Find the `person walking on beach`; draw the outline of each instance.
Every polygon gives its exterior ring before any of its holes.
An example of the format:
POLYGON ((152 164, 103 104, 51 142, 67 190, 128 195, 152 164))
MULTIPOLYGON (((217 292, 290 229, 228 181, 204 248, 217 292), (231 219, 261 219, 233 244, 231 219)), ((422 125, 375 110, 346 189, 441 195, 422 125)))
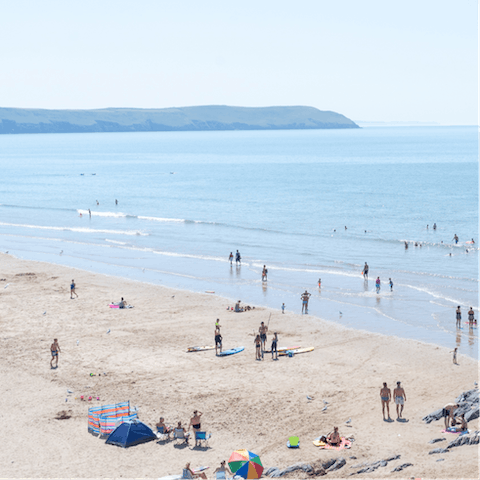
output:
POLYGON ((389 280, 390 291, 393 291, 393 283, 390 277, 389 280))
POLYGON ((261 322, 261 326, 259 328, 260 337, 261 339, 262 351, 266 349, 266 345, 268 326, 264 326, 264 322, 261 322))
POLYGON ((275 332, 272 341, 271 347, 272 359, 277 360, 278 360, 278 352, 277 348, 278 340, 277 332, 275 332), (275 353, 275 359, 274 356, 274 351, 275 353))
POLYGON ((405 401, 407 400, 406 398, 406 394, 404 390, 401 386, 401 382, 397 381, 397 387, 395 388, 393 393, 395 401, 397 414, 397 419, 402 418, 402 414, 404 406, 405 401))
POLYGON ((457 328, 461 328, 461 308, 459 305, 456 310, 456 326, 457 328))
POLYGON ((52 369, 58 367, 58 354, 61 353, 60 347, 59 346, 58 341, 55 337, 54 341, 51 346, 51 354, 52 356, 50 364, 52 369), (54 359, 56 362, 55 367, 53 367, 52 362, 53 364, 54 359))
POLYGON ((261 351, 261 342, 262 344, 261 338, 259 334, 257 334, 255 339, 254 340, 255 345, 256 349, 256 360, 262 360, 261 351))
POLYGON ((72 281, 70 287, 71 295, 71 299, 73 299, 73 295, 77 295, 76 296, 78 299, 78 294, 76 294, 75 289, 76 288, 74 280, 72 278, 72 281))
POLYGON ((266 265, 263 266, 262 275, 262 280, 263 282, 267 281, 267 275, 268 271, 266 267, 266 265))
POLYGON ((233 258, 234 260, 233 254, 231 251, 229 257, 230 265, 233 265, 233 258))
POLYGON ((452 240, 455 241, 455 244, 459 244, 458 243, 459 238, 458 238, 457 234, 455 234, 452 240))
POLYGON ((283 315, 285 311, 285 305, 286 304, 282 303, 282 308, 281 306, 282 312, 283 315))
POLYGON ((368 279, 368 275, 369 267, 366 261, 365 264, 362 274, 363 272, 364 279, 368 279))
POLYGON ((389 403, 391 399, 391 390, 387 387, 387 383, 383 382, 383 387, 380 391, 382 406, 383 419, 385 420, 385 406, 388 414, 388 418, 390 421, 389 403))
POLYGON ((241 256, 238 250, 236 252, 236 256, 235 258, 236 264, 241 264, 241 256))
POLYGON ((218 355, 218 350, 219 348, 221 354, 222 350, 222 337, 220 333, 220 326, 217 318, 217 322, 215 328, 215 345, 216 355, 218 355))
POLYGON ((451 352, 449 353, 453 353, 453 363, 456 365, 458 365, 457 360, 457 352, 458 348, 457 347, 451 352))
POLYGON ((305 290, 305 292, 301 295, 302 305, 302 313, 308 313, 308 302, 311 295, 311 294, 307 292, 307 290, 305 290))
POLYGON ((376 293, 379 294, 381 286, 381 282, 379 277, 377 277, 376 282, 376 293))

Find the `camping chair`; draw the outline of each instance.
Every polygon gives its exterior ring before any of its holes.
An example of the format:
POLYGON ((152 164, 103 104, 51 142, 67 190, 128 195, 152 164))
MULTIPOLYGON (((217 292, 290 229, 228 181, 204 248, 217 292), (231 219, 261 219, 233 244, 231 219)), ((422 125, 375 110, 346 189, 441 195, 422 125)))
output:
POLYGON ((188 441, 188 434, 185 434, 184 430, 176 428, 174 431, 174 439, 176 440, 176 444, 181 443, 187 443, 188 441))
POLYGON ((287 446, 290 448, 299 448, 300 446, 299 437, 297 436, 292 436, 288 438, 287 446))
POLYGON ((217 473, 216 471, 215 478, 217 480, 226 480, 226 472, 224 471, 218 471, 217 473))
POLYGON ((199 432, 195 432, 195 444, 201 446, 201 442, 204 442, 204 446, 208 446, 208 442, 210 437, 211 437, 211 434, 207 434, 206 432, 202 432, 198 431, 199 432))
POLYGON ((169 432, 165 432, 165 431, 164 427, 157 427, 157 431, 156 434, 157 438, 161 441, 165 441, 170 439, 170 437, 169 432))

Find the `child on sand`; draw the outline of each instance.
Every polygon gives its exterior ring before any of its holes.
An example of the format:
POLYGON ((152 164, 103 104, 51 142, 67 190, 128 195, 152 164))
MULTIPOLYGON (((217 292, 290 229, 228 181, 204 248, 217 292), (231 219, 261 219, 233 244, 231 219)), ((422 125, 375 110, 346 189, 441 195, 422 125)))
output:
POLYGON ((282 312, 283 315, 285 311, 285 305, 286 304, 282 303, 282 308, 281 306, 282 312))

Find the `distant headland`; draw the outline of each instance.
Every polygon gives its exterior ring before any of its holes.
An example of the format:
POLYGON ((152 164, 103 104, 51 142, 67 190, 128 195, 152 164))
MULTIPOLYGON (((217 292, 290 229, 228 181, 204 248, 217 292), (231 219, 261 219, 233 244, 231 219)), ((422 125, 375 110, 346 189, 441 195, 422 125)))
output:
POLYGON ((343 115, 330 111, 321 111, 313 107, 299 106, 255 107, 209 106, 155 109, 112 108, 89 110, 64 110, 0 108, 0 134, 43 133, 127 132, 170 131, 254 130, 307 129, 331 129, 360 128, 357 124, 343 115))

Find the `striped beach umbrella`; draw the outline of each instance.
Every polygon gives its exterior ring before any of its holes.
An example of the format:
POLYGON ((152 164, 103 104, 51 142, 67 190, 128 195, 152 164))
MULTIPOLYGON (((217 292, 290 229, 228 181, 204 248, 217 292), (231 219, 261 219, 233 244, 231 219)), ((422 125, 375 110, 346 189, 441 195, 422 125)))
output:
POLYGON ((230 468, 233 473, 246 479, 257 479, 261 477, 264 468, 258 455, 245 449, 233 451, 228 462, 230 468))

